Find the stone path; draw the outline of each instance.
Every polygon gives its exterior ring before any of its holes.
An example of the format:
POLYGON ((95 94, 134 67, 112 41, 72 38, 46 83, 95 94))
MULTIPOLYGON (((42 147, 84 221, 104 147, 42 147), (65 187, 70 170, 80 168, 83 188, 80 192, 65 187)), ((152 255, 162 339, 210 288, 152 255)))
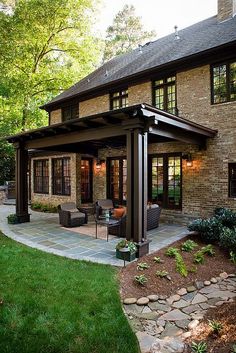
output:
POLYGON ((183 353, 185 345, 184 342, 186 338, 191 337, 191 333, 198 325, 203 318, 208 308, 216 307, 228 302, 232 302, 234 297, 236 297, 236 274, 228 274, 224 272, 217 277, 205 282, 198 281, 192 286, 180 289, 174 294, 169 297, 155 295, 151 295, 141 298, 125 298, 123 302, 124 310, 132 327, 136 334, 139 341, 142 353, 183 353))

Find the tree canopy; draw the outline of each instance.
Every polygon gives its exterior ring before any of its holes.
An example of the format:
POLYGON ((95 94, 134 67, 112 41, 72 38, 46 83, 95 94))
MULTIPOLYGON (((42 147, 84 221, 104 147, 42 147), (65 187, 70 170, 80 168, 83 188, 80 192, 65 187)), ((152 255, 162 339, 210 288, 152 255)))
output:
POLYGON ((144 42, 149 41, 154 39, 156 35, 156 31, 148 31, 144 30, 143 25, 141 21, 141 17, 137 16, 133 5, 125 5, 122 10, 118 12, 113 21, 113 24, 107 28, 105 44, 104 61, 110 60, 112 58, 116 56, 127 52, 137 48, 139 44, 144 44, 144 42))

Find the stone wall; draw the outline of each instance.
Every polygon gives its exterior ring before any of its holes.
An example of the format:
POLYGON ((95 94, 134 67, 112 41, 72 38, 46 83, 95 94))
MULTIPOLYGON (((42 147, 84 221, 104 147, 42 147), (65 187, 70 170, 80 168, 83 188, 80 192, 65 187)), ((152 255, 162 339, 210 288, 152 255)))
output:
POLYGON ((94 98, 79 102, 79 117, 83 117, 95 114, 102 112, 109 111, 110 107, 109 99, 109 95, 108 94, 100 96, 94 98))
POLYGON ((58 110, 51 111, 50 114, 50 125, 51 125, 55 124, 60 123, 62 122, 61 109, 56 109, 58 110))
POLYGON ((236 0, 218 0, 218 13, 217 17, 220 22, 223 21, 224 21, 230 18, 235 14, 236 10, 236 0))
POLYGON ((5 187, 1 187, 0 185, 0 204, 3 204, 6 199, 6 188, 5 187))

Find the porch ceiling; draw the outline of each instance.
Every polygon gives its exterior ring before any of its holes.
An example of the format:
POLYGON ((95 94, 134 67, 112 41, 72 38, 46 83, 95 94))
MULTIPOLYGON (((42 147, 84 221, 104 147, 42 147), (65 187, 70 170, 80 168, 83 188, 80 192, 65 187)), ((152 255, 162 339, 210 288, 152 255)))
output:
POLYGON ((100 148, 109 146, 114 147, 119 147, 126 144, 126 131, 135 128, 139 128, 143 131, 149 133, 149 142, 164 142, 174 140, 201 145, 204 145, 207 138, 216 136, 217 131, 192 122, 185 119, 160 110, 152 106, 145 104, 140 104, 117 110, 101 113, 91 116, 69 120, 69 121, 25 132, 5 138, 7 141, 14 144, 23 143, 26 149, 36 149, 53 150, 62 151, 77 152, 85 150, 88 153, 94 153, 100 148))

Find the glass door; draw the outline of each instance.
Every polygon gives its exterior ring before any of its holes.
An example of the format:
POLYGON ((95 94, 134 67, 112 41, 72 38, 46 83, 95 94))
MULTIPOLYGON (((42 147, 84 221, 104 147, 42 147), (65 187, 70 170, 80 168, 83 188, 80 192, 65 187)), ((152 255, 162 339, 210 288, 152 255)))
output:
POLYGON ((89 158, 82 158, 81 161, 81 203, 86 203, 93 202, 93 179, 92 166, 93 160, 89 158))
POLYGON ((126 203, 127 193, 127 161, 122 157, 118 157, 116 158, 108 158, 107 161, 107 196, 108 198, 113 200, 115 203, 120 204, 124 204, 126 203))

